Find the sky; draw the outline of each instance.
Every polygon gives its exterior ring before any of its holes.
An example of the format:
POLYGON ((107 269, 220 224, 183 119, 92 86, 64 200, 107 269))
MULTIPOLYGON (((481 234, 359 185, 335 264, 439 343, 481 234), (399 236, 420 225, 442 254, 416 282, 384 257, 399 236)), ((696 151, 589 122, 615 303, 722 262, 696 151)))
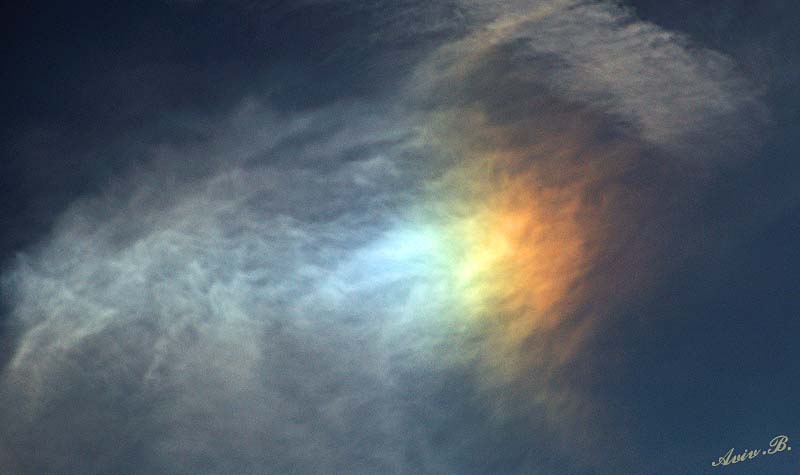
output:
POLYGON ((321 0, 269 1, 156 0, 123 4, 26 2, 4 18, 0 153, 0 470, 2 474, 608 474, 800 474, 800 409, 800 295, 796 285, 800 263, 800 169, 798 7, 784 1, 418 0, 321 0), (759 450, 753 457, 730 465, 733 455, 759 450))

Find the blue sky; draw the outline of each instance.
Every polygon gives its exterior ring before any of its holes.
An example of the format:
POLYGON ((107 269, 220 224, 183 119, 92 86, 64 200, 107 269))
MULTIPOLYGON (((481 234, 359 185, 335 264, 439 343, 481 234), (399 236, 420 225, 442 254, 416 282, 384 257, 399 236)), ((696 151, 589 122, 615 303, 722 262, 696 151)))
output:
POLYGON ((278 473, 793 474, 800 466, 797 449, 721 467, 710 465, 729 450, 765 449, 774 436, 800 437, 800 333, 798 173, 798 8, 786 2, 613 2, 496 0, 231 2, 164 0, 125 5, 28 3, 6 17, 1 148, 0 466, 5 473, 278 473))

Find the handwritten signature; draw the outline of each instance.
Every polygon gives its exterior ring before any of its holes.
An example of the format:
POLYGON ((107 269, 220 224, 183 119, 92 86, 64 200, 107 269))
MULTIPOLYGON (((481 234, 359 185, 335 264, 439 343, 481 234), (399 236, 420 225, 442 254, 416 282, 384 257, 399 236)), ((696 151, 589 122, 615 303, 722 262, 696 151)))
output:
POLYGON ((728 452, 711 463, 713 467, 730 465, 749 460, 766 455, 773 455, 784 451, 788 452, 793 449, 789 444, 789 438, 785 435, 777 435, 769 442, 769 449, 760 449, 750 450, 746 449, 739 453, 734 454, 734 448, 731 448, 728 452))

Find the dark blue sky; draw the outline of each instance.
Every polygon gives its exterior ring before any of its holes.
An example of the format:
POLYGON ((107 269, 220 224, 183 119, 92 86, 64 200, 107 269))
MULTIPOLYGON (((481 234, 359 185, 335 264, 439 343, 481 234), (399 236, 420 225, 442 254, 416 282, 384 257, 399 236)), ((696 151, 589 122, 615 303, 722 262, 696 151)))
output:
MULTIPOLYGON (((735 225, 742 209, 752 202, 766 202, 763 212, 769 216, 764 227, 734 231, 724 236, 725 242, 710 243, 708 252, 686 263, 641 311, 673 316, 658 320, 659 324, 620 324, 625 341, 638 340, 628 355, 638 363, 609 397, 620 403, 641 434, 641 444, 658 468, 651 473, 694 473, 694 462, 706 458, 708 453, 725 452, 728 446, 759 448, 765 441, 758 433, 796 433, 800 424, 798 400, 800 368, 797 340, 800 335, 800 295, 794 290, 799 256, 797 238, 800 232, 800 209, 796 203, 798 132, 798 51, 791 46, 798 41, 798 30, 790 26, 798 16, 797 7, 786 2, 644 2, 633 4, 641 16, 667 28, 687 33, 700 44, 730 54, 744 71, 764 86, 772 120, 762 152, 741 177, 730 177, 708 190, 710 212, 735 225), (770 215, 770 200, 788 204, 781 212, 770 215)), ((794 455, 755 466, 724 467, 731 473, 793 473, 799 465, 794 455)))

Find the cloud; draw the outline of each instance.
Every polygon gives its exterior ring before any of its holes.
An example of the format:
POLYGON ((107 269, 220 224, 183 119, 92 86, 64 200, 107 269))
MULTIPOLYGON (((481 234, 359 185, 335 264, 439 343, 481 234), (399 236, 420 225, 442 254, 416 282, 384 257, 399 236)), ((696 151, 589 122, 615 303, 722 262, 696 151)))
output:
MULTIPOLYGON (((506 471, 555 473, 590 462, 563 449, 603 450, 608 440, 577 432, 594 424, 612 439, 621 433, 587 396, 597 371, 609 368, 582 351, 594 333, 656 280, 684 250, 672 229, 687 219, 684 207, 701 183, 685 170, 711 172, 718 163, 746 158, 730 152, 754 137, 763 110, 727 59, 636 19, 619 6, 593 2, 465 2, 424 7, 405 3, 384 18, 416 18, 421 12, 438 11, 404 87, 366 102, 336 102, 316 111, 290 114, 247 99, 226 121, 190 123, 200 140, 150 149, 147 164, 107 185, 105 193, 74 202, 43 242, 25 252, 3 276, 16 335, 15 347, 0 384, 2 433, 21 473, 323 473, 424 473, 506 471)), ((389 48, 409 40, 377 20, 370 48, 389 48)), ((385 67, 392 55, 377 55, 373 67, 385 67)))
MULTIPOLYGON (((434 50, 416 71, 410 93, 421 105, 425 136, 442 156, 454 158, 446 173, 431 185, 421 221, 441 223, 456 256, 453 261, 470 318, 486 326, 480 346, 479 381, 503 415, 523 418, 542 411, 574 441, 582 439, 577 433, 593 419, 607 417, 585 394, 597 381, 594 376, 617 370, 609 362, 595 361, 586 350, 595 335, 659 283, 663 275, 696 251, 703 239, 714 241, 717 235, 697 236, 691 226, 702 189, 718 171, 752 158, 752 146, 766 117, 763 106, 726 57, 692 46, 687 39, 638 20, 621 7, 601 2, 466 2, 471 32, 434 50)), ((596 448, 609 446, 616 433, 607 440, 580 441, 596 448)))
MULTIPOLYGON (((464 2, 478 26, 468 35, 439 49, 420 75, 422 85, 456 85, 456 92, 466 83, 489 88, 499 79, 507 87, 494 89, 494 94, 474 90, 478 100, 511 100, 515 93, 541 96, 547 92, 568 102, 588 105, 625 123, 636 136, 685 154, 700 142, 704 146, 698 154, 706 160, 709 147, 720 147, 739 133, 751 133, 764 117, 765 112, 749 84, 736 74, 735 65, 725 56, 692 44, 686 37, 638 20, 623 7, 609 3, 567 0, 535 3, 525 1, 495 2, 464 2), (505 69, 479 69, 491 65, 505 69)), ((501 114, 513 108, 500 104, 501 114)), ((436 91, 434 97, 446 96, 448 92, 436 91)))
MULTIPOLYGON (((21 258, 6 280, 14 321, 24 330, 4 376, 4 396, 16 402, 14 412, 3 414, 16 440, 29 443, 19 457, 35 471, 37 462, 75 472, 97 469, 121 470, 117 460, 70 459, 69 453, 91 448, 105 454, 121 453, 124 457, 143 449, 147 454, 145 470, 261 473, 265 464, 270 471, 318 471, 362 458, 367 465, 392 471, 397 463, 378 442, 396 437, 392 412, 397 411, 383 400, 393 381, 383 361, 391 356, 377 350, 391 316, 375 307, 383 303, 380 297, 366 295, 356 278, 342 282, 336 273, 353 248, 379 233, 392 206, 400 206, 404 193, 390 186, 403 180, 392 161, 401 159, 391 146, 379 146, 383 156, 370 150, 383 140, 397 141, 395 132, 371 133, 370 122, 340 128, 328 112, 280 125, 268 112, 250 111, 237 114, 234 123, 262 124, 218 133, 227 164, 216 174, 182 183, 179 175, 165 175, 160 165, 140 172, 106 195, 77 202, 61 219, 52 237, 39 251, 21 258), (62 434, 43 457, 35 446, 40 424, 62 434), (298 136, 330 127, 331 132, 320 141, 303 137, 301 151, 285 144, 298 136), (231 145, 244 132, 250 143, 231 145), (339 165, 325 172, 325 160, 336 161, 339 165), (364 431, 353 425, 373 418, 364 431), (310 162, 292 161, 298 151, 310 162), (62 411, 57 418, 49 416, 54 407, 62 411)), ((181 155, 177 158, 187 164, 217 160, 213 157, 181 155)), ((161 160, 174 161, 184 150, 160 151, 161 160)))

